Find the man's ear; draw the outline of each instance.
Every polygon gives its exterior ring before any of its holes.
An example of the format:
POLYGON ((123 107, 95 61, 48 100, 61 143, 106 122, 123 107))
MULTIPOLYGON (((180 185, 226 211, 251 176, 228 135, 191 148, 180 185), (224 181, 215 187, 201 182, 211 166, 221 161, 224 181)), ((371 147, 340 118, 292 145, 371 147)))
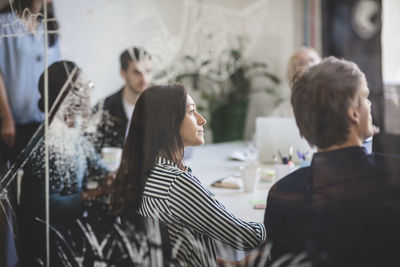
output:
POLYGON ((359 124, 360 120, 360 115, 357 107, 355 106, 353 106, 349 108, 347 114, 349 118, 352 123, 359 124))
POLYGON ((127 75, 125 70, 121 69, 120 70, 120 74, 123 79, 127 79, 126 78, 127 75))

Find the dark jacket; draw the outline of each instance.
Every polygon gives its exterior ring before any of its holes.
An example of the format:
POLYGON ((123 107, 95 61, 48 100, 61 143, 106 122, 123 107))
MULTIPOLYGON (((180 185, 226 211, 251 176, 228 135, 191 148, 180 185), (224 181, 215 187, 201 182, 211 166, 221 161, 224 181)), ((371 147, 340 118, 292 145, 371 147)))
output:
POLYGON ((95 105, 94 112, 101 112, 101 120, 96 133, 90 138, 97 151, 100 152, 103 147, 118 147, 122 148, 124 143, 125 136, 127 128, 128 119, 126 115, 123 107, 122 96, 122 88, 119 91, 109 96, 95 105))
POLYGON ((400 260, 398 253, 400 249, 400 157, 381 154, 373 154, 367 155, 364 149, 360 147, 351 147, 327 152, 315 153, 310 167, 302 168, 287 176, 275 184, 269 192, 264 222, 267 230, 267 238, 272 244, 271 256, 274 261, 288 253, 306 253, 315 266, 400 266, 400 260))

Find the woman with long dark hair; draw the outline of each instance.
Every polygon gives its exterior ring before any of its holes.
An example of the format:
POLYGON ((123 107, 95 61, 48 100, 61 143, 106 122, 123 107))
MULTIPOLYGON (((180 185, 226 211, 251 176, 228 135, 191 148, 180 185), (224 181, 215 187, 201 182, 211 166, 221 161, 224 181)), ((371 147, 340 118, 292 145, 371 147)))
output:
MULTIPOLYGON (((48 67, 48 84, 49 125, 45 144, 41 127, 30 141, 35 143, 25 165, 21 185, 20 205, 18 210, 19 242, 19 266, 44 266, 46 258, 46 245, 45 218, 49 215, 50 223, 50 266, 161 266, 169 262, 170 248, 167 230, 156 220, 140 217, 135 214, 121 214, 124 218, 123 222, 116 216, 109 216, 109 193, 111 193, 114 175, 102 162, 99 155, 84 133, 83 124, 92 118, 89 98, 92 84, 74 62, 62 60, 54 63, 48 67), (45 151, 46 145, 48 149, 49 183, 49 191, 46 193, 46 162, 45 151), (49 214, 45 209, 46 194, 49 194, 49 214), (82 124, 78 123, 78 118, 82 118, 82 124)), ((43 73, 39 81, 39 89, 42 97, 38 103, 40 109, 44 111, 45 78, 43 73)))
POLYGON ((124 146, 122 162, 115 181, 115 191, 112 198, 113 210, 118 213, 129 211, 164 221, 167 225, 172 245, 174 259, 179 266, 211 266, 216 264, 215 246, 214 241, 218 240, 234 248, 246 250, 257 247, 265 238, 265 229, 262 224, 245 222, 228 212, 223 205, 219 203, 182 162, 184 147, 203 145, 204 126, 206 121, 197 111, 194 101, 187 93, 184 87, 180 85, 171 86, 154 86, 144 91, 137 101, 126 141, 124 146))

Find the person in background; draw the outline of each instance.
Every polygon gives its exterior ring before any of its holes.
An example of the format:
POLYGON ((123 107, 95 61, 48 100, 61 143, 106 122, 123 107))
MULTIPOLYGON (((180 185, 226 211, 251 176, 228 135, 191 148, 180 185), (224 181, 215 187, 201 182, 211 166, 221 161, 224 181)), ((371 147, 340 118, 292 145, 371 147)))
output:
POLYGON ((274 184, 269 193, 264 221, 267 232, 268 239, 272 245, 271 255, 274 262, 284 255, 302 253, 316 266, 396 266, 400 264, 398 253, 400 246, 400 157, 376 153, 368 154, 362 146, 364 140, 373 134, 373 129, 369 91, 365 76, 354 63, 330 57, 306 70, 293 84, 291 100, 296 121, 301 134, 310 144, 318 148, 318 152, 313 155, 311 166, 298 169, 274 184))
POLYGON ((131 213, 159 219, 167 225, 172 245, 173 259, 177 266, 216 266, 215 240, 239 249, 247 250, 257 247, 265 240, 265 228, 261 223, 245 222, 225 209, 200 182, 183 162, 184 147, 202 145, 204 141, 204 127, 206 120, 197 112, 195 104, 182 85, 168 85, 151 87, 142 92, 136 104, 131 123, 123 150, 122 161, 115 182, 115 190, 113 194, 111 203, 115 213, 130 211, 131 213))
MULTIPOLYGON (((284 117, 293 117, 293 113, 292 108, 290 104, 290 99, 284 100, 276 107, 266 113, 265 106, 265 101, 262 97, 258 97, 254 99, 254 100, 249 111, 246 124, 246 131, 245 133, 246 139, 250 140, 253 136, 255 129, 255 118, 259 116, 284 117)), ((287 64, 287 80, 290 88, 291 88, 293 79, 300 73, 309 67, 320 62, 321 59, 318 53, 313 47, 304 46, 294 52, 290 58, 287 64)))
MULTIPOLYGON (((1 8, 0 13, 0 177, 4 174, 31 137, 44 118, 37 106, 39 95, 37 88, 38 79, 44 68, 44 59, 43 10, 43 0, 10 0, 8 5, 1 8)), ((13 239, 16 229, 12 231, 9 225, 0 223, 0 266, 14 266, 16 261, 16 254, 13 239)), ((58 23, 54 16, 52 3, 47 0, 48 20, 47 25, 49 32, 48 37, 47 56, 48 64, 60 59, 60 53, 58 43, 58 23)), ((11 205, 15 206, 15 186, 13 183, 7 190, 11 205)), ((0 209, 0 221, 6 222, 6 214, 12 212, 0 209)))
POLYGON ((321 60, 320 56, 316 50, 312 47, 307 46, 303 46, 292 54, 288 62, 287 69, 287 78, 290 88, 292 88, 294 80, 295 77, 298 72, 303 71, 312 66, 319 63, 321 60))
MULTIPOLYGON (((290 88, 292 88, 294 79, 304 71, 308 68, 320 62, 321 59, 318 53, 315 49, 311 47, 303 46, 294 53, 290 58, 287 65, 287 80, 290 88)), ((283 102, 277 107, 273 110, 270 116, 277 117, 294 117, 292 107, 290 103, 290 99, 287 100, 283 102)))
POLYGON ((122 148, 135 105, 140 93, 144 91, 150 84, 152 80, 152 67, 150 54, 142 48, 138 47, 133 47, 124 50, 120 56, 120 75, 125 80, 125 84, 120 90, 97 103, 94 109, 95 113, 101 111, 102 115, 97 131, 91 138, 94 145, 99 153, 103 147, 118 147, 122 148))
MULTIPOLYGON (((38 219, 45 220, 46 216, 45 209, 45 199, 47 193, 45 189, 45 164, 46 160, 45 153, 45 146, 48 145, 49 175, 49 187, 50 221, 52 226, 81 217, 87 211, 90 216, 106 213, 109 209, 105 197, 111 189, 114 175, 107 170, 101 161, 100 157, 92 145, 86 138, 77 123, 77 117, 87 118, 91 111, 89 97, 91 83, 85 77, 80 69, 72 61, 58 61, 48 67, 48 92, 50 112, 47 145, 42 137, 38 142, 35 149, 23 169, 24 173, 21 184, 20 202, 17 217, 19 231, 18 236, 19 258, 21 266, 35 266, 36 257, 43 254, 45 246, 45 233, 38 223, 38 219)), ((44 73, 39 78, 39 89, 41 97, 38 103, 40 110, 44 113, 44 73)), ((43 132, 37 134, 44 136, 43 132)))
MULTIPOLYGON (((44 119, 44 114, 38 109, 37 102, 40 97, 37 87, 40 74, 43 73, 45 53, 44 55, 43 16, 43 0, 14 0, 7 6, 0 10, 0 120, 1 134, 0 138, 1 152, 1 156, 9 160, 14 160, 20 150, 24 147, 40 124, 44 119)), ((48 31, 47 61, 49 65, 55 61, 60 59, 60 53, 58 43, 58 23, 54 16, 53 7, 51 1, 48 1, 47 7, 48 11, 48 19, 47 23, 48 31)))

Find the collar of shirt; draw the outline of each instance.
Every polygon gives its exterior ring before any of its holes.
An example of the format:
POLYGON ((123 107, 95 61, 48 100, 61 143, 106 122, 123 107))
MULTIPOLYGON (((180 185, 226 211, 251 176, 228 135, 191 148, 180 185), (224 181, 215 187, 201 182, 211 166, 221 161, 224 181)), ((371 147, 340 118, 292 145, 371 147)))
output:
MULTIPOLYGON (((165 165, 169 165, 179 169, 179 168, 175 163, 168 159, 161 157, 157 156, 156 159, 156 164, 165 165)), ((189 172, 191 173, 192 172, 191 168, 185 165, 184 164, 185 169, 189 172)))
POLYGON ((354 160, 354 158, 364 157, 367 155, 366 152, 365 148, 360 146, 352 146, 354 147, 349 147, 323 152, 318 152, 314 153, 311 164, 318 164, 328 162, 334 162, 343 161, 354 160))
POLYGON ((354 184, 357 180, 376 175, 375 174, 376 170, 374 163, 371 161, 373 154, 367 155, 365 148, 356 146, 357 147, 350 147, 323 152, 314 153, 311 164, 312 176, 316 179, 313 179, 313 184, 314 188, 326 187, 327 186, 335 190, 336 186, 340 186, 344 183, 348 183, 352 180, 354 184))

